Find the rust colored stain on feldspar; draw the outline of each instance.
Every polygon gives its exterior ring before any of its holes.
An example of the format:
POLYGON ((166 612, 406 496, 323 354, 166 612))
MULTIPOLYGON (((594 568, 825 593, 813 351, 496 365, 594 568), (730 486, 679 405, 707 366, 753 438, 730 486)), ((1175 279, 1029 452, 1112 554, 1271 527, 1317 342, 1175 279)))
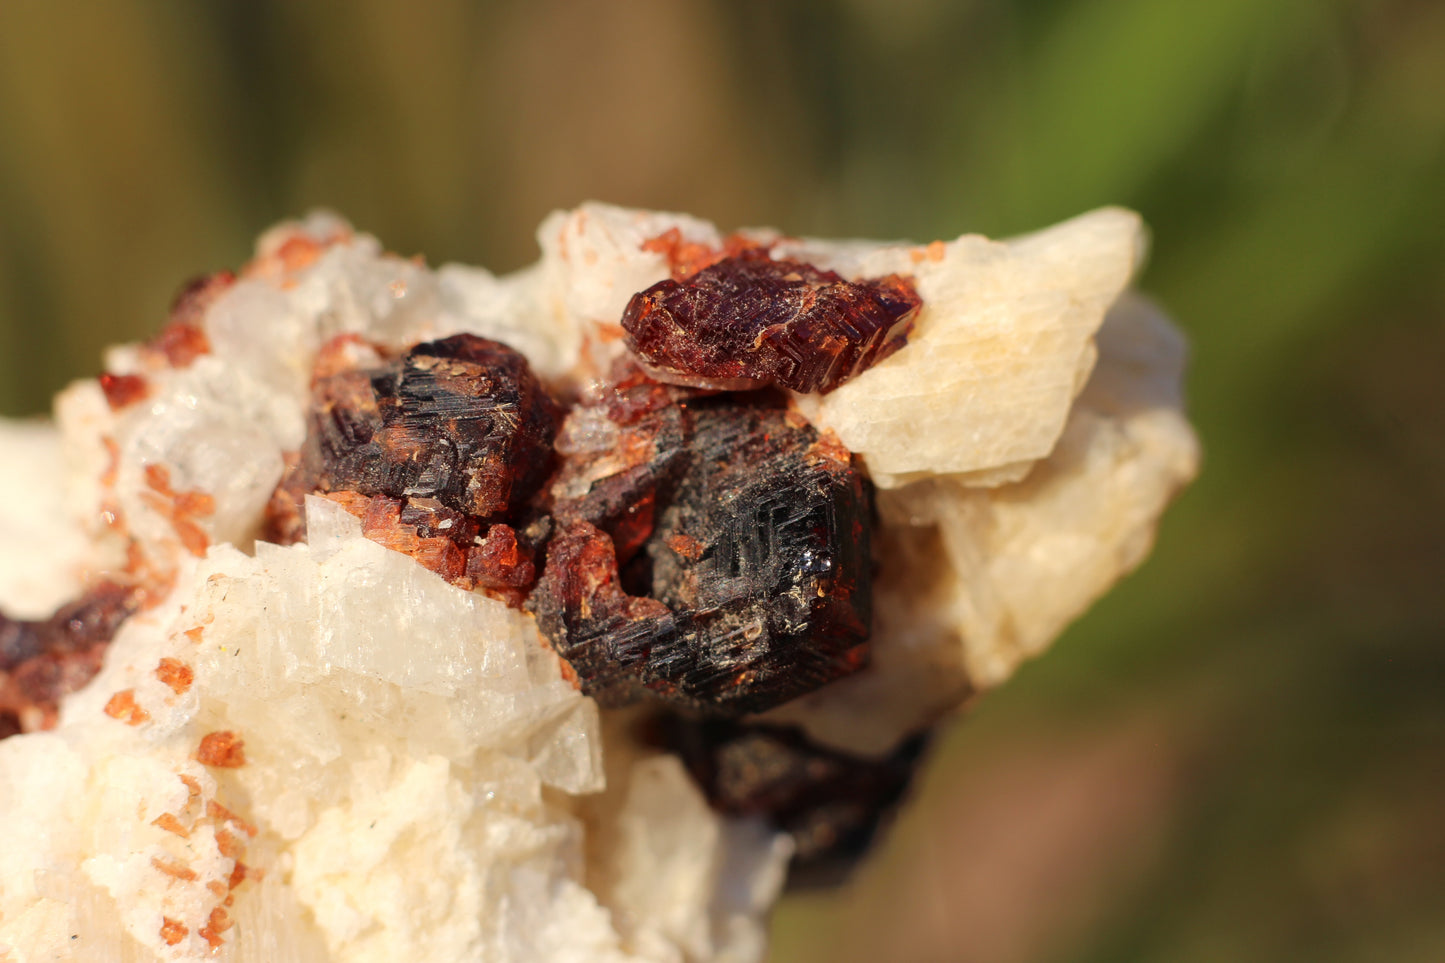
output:
MULTIPOLYGON (((559 499, 553 510, 559 529, 548 546, 543 574, 529 602, 545 635, 577 672, 584 690, 607 704, 623 704, 645 693, 674 705, 709 713, 738 714, 765 710, 854 671, 866 662, 870 612, 871 491, 846 452, 764 394, 675 398, 658 385, 637 381, 614 397, 608 417, 618 429, 614 445, 593 456, 606 467, 579 493, 559 499)), ((553 491, 574 489, 587 459, 576 455, 564 467, 553 491)), ((580 408, 572 418, 596 418, 596 413, 580 408)))
POLYGON ((903 346, 909 327, 921 303, 910 281, 896 275, 855 282, 796 260, 774 259, 760 246, 719 260, 685 279, 667 279, 632 297, 622 320, 629 349, 650 363, 660 379, 740 389, 775 384, 800 392, 827 392, 903 346))

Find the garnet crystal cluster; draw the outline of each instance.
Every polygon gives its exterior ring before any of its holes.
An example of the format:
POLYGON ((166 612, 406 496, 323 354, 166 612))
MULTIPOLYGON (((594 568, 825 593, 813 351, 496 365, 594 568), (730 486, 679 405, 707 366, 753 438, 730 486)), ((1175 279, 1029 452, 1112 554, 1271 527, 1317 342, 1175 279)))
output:
MULTIPOLYGON (((919 301, 906 280, 856 283, 793 261, 774 261, 756 247, 636 295, 623 320, 633 351, 567 410, 548 393, 521 355, 500 343, 465 334, 417 345, 399 357, 350 336, 336 339, 321 351, 314 374, 308 437, 268 506, 268 537, 283 544, 304 538, 304 495, 322 494, 361 519, 366 536, 407 555, 454 583, 532 610, 542 633, 571 667, 583 692, 610 708, 646 701, 676 726, 766 711, 856 671, 867 663, 871 613, 873 489, 848 450, 797 413, 774 384, 805 390, 828 390, 898 347, 919 301)), ((797 809, 796 798, 830 792, 838 774, 817 775, 805 752, 776 757, 791 766, 789 804, 775 813, 779 827, 790 831, 810 820, 812 837, 847 839, 863 835, 891 796, 856 792, 848 814, 797 809)), ((799 851, 806 857, 830 849, 813 841, 799 851)))
POLYGON ((368 537, 408 554, 454 583, 483 590, 534 612, 542 632, 575 671, 583 691, 614 707, 646 698, 693 714, 734 716, 768 710, 865 665, 870 615, 872 488, 837 438, 810 425, 770 383, 806 390, 827 390, 898 347, 919 299, 900 277, 857 283, 754 247, 636 295, 623 320, 632 348, 685 380, 743 382, 753 390, 684 387, 660 382, 628 356, 565 414, 517 351, 466 333, 416 346, 397 358, 352 336, 335 339, 318 356, 307 441, 273 498, 268 514, 269 538, 286 544, 304 537, 303 496, 321 493, 358 516, 368 537))

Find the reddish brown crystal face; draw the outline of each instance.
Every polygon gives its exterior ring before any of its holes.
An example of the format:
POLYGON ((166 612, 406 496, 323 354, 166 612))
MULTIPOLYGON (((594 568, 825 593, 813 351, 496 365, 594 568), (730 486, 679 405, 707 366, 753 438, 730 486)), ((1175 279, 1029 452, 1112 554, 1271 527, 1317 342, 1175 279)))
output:
POLYGON ((267 537, 283 544, 304 538, 303 498, 310 493, 326 494, 362 520, 365 536, 413 557, 426 568, 463 587, 484 589, 518 606, 536 577, 532 549, 511 527, 552 468, 559 412, 521 355, 500 344, 469 335, 417 345, 400 360, 385 363, 366 345, 344 340, 328 345, 317 362, 309 438, 267 507, 267 537))
POLYGON ((871 499, 868 487, 844 450, 821 442, 816 430, 758 396, 732 395, 667 403, 620 427, 634 433, 632 448, 646 453, 642 461, 595 479, 584 493, 558 503, 553 511, 563 526, 547 549, 545 570, 529 602, 545 635, 577 671, 584 690, 610 705, 630 701, 644 691, 669 703, 705 712, 744 713, 765 710, 862 667, 869 628, 871 499), (618 508, 639 502, 648 505, 649 526, 618 508))
MULTIPOLYGON (((398 361, 371 368, 333 368, 331 358, 315 384, 310 432, 300 458, 282 485, 282 505, 272 504, 272 522, 287 521, 286 502, 296 507, 306 492, 347 492, 398 499, 427 499, 482 526, 513 517, 546 478, 553 461, 552 443, 559 419, 558 410, 520 354, 500 344, 469 335, 458 335, 444 340, 419 344, 398 361)), ((273 534, 292 541, 296 533, 273 524, 273 534)), ((297 516, 294 511, 288 522, 294 528, 297 516)))
POLYGON ((800 392, 828 392, 905 344, 908 327, 921 302, 909 281, 895 275, 855 283, 795 260, 773 260, 764 249, 754 249, 723 259, 682 280, 665 280, 632 297, 622 320, 629 349, 649 363, 659 378, 679 383, 741 389, 776 384, 800 392))
POLYGON ((365 387, 356 383, 357 374, 339 375, 340 399, 330 407, 331 418, 320 422, 316 438, 325 464, 325 490, 350 490, 369 495, 431 498, 481 521, 501 520, 525 502, 548 474, 559 412, 520 354, 500 344, 467 334, 412 347, 400 364, 368 374, 365 387))

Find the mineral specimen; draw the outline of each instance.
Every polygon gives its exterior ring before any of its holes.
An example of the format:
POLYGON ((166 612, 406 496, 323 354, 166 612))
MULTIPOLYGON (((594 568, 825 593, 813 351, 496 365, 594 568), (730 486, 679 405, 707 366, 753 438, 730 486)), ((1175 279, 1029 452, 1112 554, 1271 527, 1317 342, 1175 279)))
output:
POLYGON ((588 204, 543 222, 540 263, 506 278, 455 265, 432 272, 325 214, 267 233, 250 265, 188 290, 157 342, 108 352, 105 379, 72 386, 57 402, 58 428, 0 423, 0 600, 8 657, 27 654, 73 613, 51 614, 107 580, 133 593, 102 662, 100 634, 73 636, 95 676, 48 712, 29 705, 9 726, 55 726, 0 739, 0 955, 22 960, 460 960, 757 961, 789 856, 862 840, 905 781, 919 735, 966 696, 998 684, 1145 554, 1160 512, 1196 469, 1197 449, 1179 398, 1183 343, 1156 308, 1124 291, 1144 249, 1137 217, 1108 209, 1013 242, 970 237, 925 246, 805 241, 752 231, 727 239, 698 219, 588 204), (667 281, 650 318, 679 306, 692 328, 639 372, 621 324, 633 299, 667 281), (671 741, 646 738, 637 721, 666 711, 677 728, 671 741), (909 278, 919 304, 904 344, 909 308, 889 277, 909 278), (699 339, 728 313, 744 323, 699 339))
POLYGON ((656 374, 664 380, 726 388, 747 388, 775 384, 800 392, 827 392, 899 349, 905 343, 908 327, 921 304, 909 281, 896 275, 856 282, 794 259, 775 259, 760 245, 726 257, 681 280, 666 279, 635 295, 622 318, 629 348, 651 363, 656 374))

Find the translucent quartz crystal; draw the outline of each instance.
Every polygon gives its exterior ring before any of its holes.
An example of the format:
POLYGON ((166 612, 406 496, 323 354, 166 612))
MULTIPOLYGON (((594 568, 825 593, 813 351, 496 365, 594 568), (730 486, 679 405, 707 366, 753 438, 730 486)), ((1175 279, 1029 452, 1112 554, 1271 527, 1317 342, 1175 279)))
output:
MULTIPOLYGON (((250 265, 187 290, 157 340, 108 352, 105 379, 72 385, 57 401, 54 429, 0 423, 0 611, 37 623, 109 575, 138 591, 138 608, 115 632, 98 675, 60 703, 56 727, 0 739, 0 945, 12 960, 290 960, 741 961, 762 959, 766 918, 795 845, 851 826, 823 803, 887 799, 892 783, 860 783, 848 754, 869 754, 885 776, 925 729, 968 694, 998 684, 1146 554, 1160 512, 1197 469, 1197 448, 1179 401, 1183 343, 1157 309, 1125 291, 1145 247, 1136 217, 1107 209, 1013 242, 970 237, 929 245, 807 241, 749 230, 742 240, 849 280, 909 277, 922 301, 906 344, 826 394, 778 394, 770 411, 817 440, 819 459, 786 472, 794 481, 844 457, 877 486, 871 594, 822 574, 823 558, 792 559, 782 580, 868 623, 868 664, 743 724, 685 747, 649 736, 643 708, 601 709, 540 633, 534 616, 431 571, 403 545, 439 536, 448 511, 382 492, 348 503, 302 494, 294 504, 307 541, 283 547, 262 540, 268 501, 306 441, 314 375, 326 345, 363 343, 384 364, 423 344, 466 333, 519 351, 549 394, 584 401, 560 424, 555 449, 576 464, 543 484, 558 525, 604 530, 629 597, 685 608, 714 590, 689 569, 696 490, 720 484, 757 503, 748 461, 719 456, 672 479, 685 497, 655 497, 651 519, 600 496, 615 477, 667 453, 667 424, 640 429, 591 402, 626 353, 622 317, 633 296, 671 277, 679 254, 727 247, 717 229, 693 218, 588 204, 542 223, 540 263, 506 278, 455 265, 434 272, 324 214, 267 233, 250 265), (750 778, 750 765, 781 760, 778 780, 750 778)), ((830 494, 837 518, 862 511, 856 497, 830 494)), ((754 535, 766 540, 769 515, 748 509, 754 535)))

